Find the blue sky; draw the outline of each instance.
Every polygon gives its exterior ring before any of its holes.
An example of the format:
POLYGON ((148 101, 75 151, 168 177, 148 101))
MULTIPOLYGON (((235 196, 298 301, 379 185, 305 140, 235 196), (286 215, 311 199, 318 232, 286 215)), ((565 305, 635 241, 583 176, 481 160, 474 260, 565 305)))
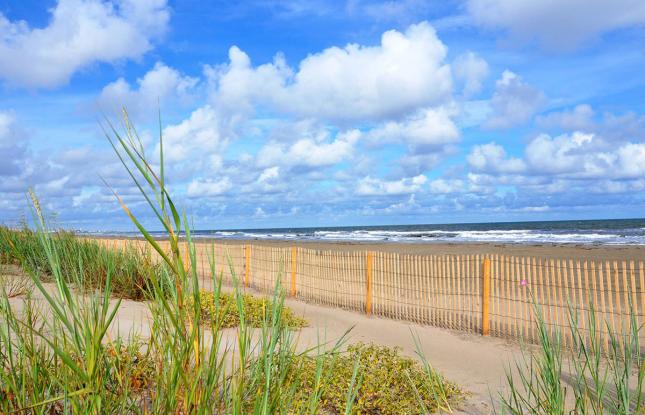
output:
POLYGON ((121 106, 126 106, 144 139, 149 155, 156 153, 157 113, 161 108, 171 190, 199 228, 228 228, 357 225, 634 217, 645 217, 645 3, 639 0, 596 1, 492 0, 434 1, 303 0, 281 1, 58 0, 24 1, 0 0, 0 222, 15 223, 26 213, 25 191, 32 186, 60 225, 80 229, 128 229, 130 225, 101 179, 105 178, 135 209, 142 205, 100 130, 99 121, 104 114, 117 122, 121 106))

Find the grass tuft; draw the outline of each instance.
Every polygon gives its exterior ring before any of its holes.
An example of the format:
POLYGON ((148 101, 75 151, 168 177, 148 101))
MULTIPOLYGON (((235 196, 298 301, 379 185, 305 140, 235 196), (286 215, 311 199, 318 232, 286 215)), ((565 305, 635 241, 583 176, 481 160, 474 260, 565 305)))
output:
MULTIPOLYGON (((84 289, 102 289, 105 285, 108 273, 111 273, 113 293, 122 298, 140 300, 147 298, 150 288, 150 273, 161 275, 160 270, 163 265, 153 263, 151 256, 132 247, 121 250, 112 250, 100 245, 96 241, 79 238, 70 232, 58 231, 49 235, 59 254, 60 268, 67 281, 73 283, 80 282, 84 289)), ((0 226, 0 261, 5 264, 15 264, 21 266, 25 271, 36 274, 44 281, 53 281, 53 269, 45 250, 41 246, 37 232, 25 227, 20 230, 13 230, 0 226)))

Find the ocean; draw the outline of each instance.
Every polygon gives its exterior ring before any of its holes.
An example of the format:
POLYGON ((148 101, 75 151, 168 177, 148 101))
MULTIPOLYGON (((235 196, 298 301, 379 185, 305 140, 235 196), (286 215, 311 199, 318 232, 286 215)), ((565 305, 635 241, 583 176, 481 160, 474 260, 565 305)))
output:
MULTIPOLYGON (((447 224, 397 225, 379 226, 327 227, 297 228, 249 229, 217 230, 195 230, 193 234, 195 238, 281 240, 340 241, 359 242, 455 243, 470 243, 477 242, 531 244, 574 244, 597 245, 645 245, 645 219, 620 219, 613 220, 542 221, 447 224)), ((91 232, 95 234, 117 236, 135 234, 126 232, 91 232)))

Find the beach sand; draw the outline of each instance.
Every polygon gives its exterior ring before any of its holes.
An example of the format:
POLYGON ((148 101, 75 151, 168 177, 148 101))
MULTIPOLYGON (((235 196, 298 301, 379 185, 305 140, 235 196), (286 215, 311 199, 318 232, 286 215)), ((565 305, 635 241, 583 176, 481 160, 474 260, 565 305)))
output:
POLYGON ((442 255, 449 254, 453 255, 472 254, 496 254, 512 256, 529 256, 545 258, 602 260, 645 260, 645 246, 639 245, 616 245, 532 244, 464 243, 410 243, 326 241, 268 240, 255 239, 247 240, 217 239, 200 239, 195 242, 209 242, 217 244, 228 244, 235 245, 246 244, 287 247, 296 246, 310 249, 323 250, 350 251, 375 251, 417 255, 442 255))

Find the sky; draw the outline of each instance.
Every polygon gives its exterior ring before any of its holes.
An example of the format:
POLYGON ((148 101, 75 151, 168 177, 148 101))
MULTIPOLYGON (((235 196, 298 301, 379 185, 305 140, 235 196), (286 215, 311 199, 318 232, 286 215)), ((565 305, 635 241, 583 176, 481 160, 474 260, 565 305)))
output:
POLYGON ((132 230, 109 187, 113 188, 151 227, 155 223, 111 148, 102 128, 108 120, 118 126, 125 107, 140 136, 149 158, 158 159, 160 125, 170 192, 197 229, 207 229, 628 218, 645 217, 645 3, 641 0, 447 0, 247 0, 242 2, 185 0, 0 0, 0 223, 16 224, 29 214, 26 190, 33 188, 55 225, 80 230, 132 230))

